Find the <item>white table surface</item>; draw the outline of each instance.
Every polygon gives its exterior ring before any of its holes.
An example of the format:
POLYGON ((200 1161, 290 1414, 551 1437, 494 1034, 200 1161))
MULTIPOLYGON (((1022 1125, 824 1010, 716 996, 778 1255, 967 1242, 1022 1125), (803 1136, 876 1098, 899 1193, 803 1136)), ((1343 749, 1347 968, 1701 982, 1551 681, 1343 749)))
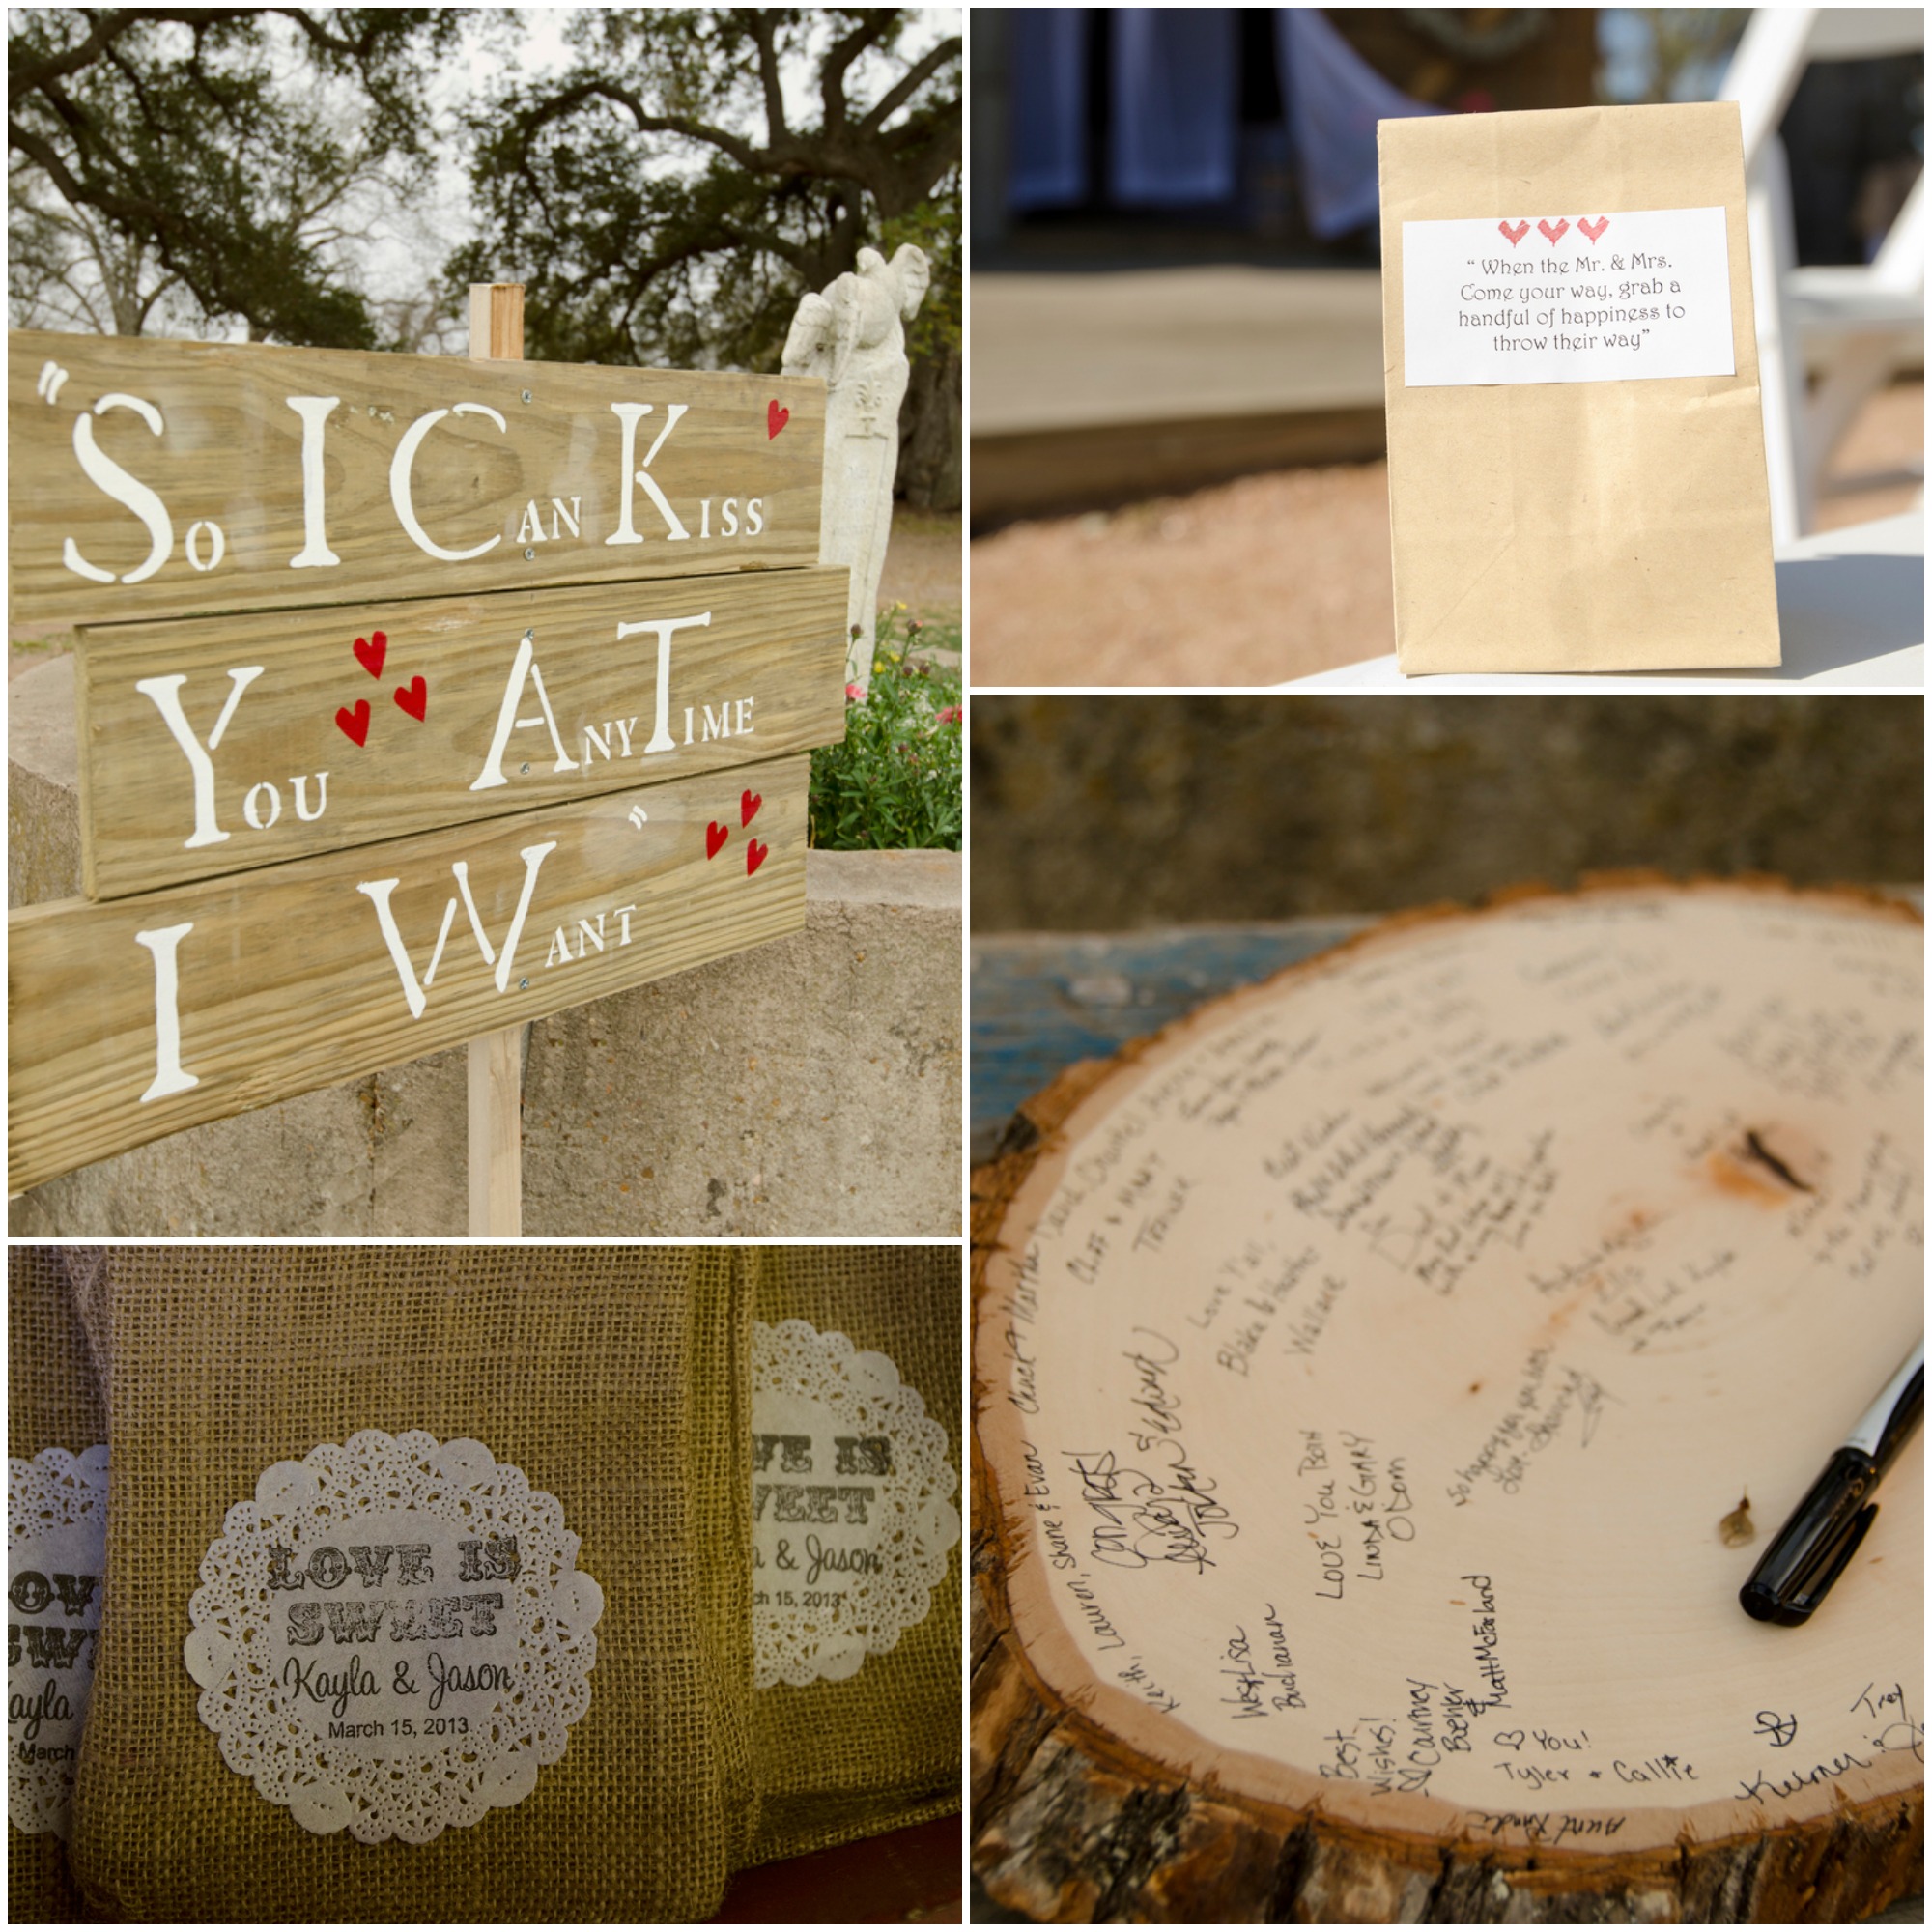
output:
POLYGON ((1922 506, 1886 520, 1804 537, 1780 549, 1775 562, 1783 662, 1776 670, 1619 673, 1460 673, 1404 677, 1393 653, 1293 680, 1279 689, 1297 691, 1534 694, 1724 692, 1833 688, 1924 690, 1924 514, 1922 506))

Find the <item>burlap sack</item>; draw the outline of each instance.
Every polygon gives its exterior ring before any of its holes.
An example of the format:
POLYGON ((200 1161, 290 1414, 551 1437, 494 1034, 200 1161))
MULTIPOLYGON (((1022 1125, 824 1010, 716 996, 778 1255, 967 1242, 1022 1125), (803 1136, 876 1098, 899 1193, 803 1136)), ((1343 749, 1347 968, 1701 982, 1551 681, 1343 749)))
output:
MULTIPOLYGON (((108 1438, 105 1410, 80 1324, 66 1291, 59 1250, 17 1246, 10 1249, 8 1301, 8 1455, 29 1461, 46 1448, 64 1448, 76 1455, 108 1438)), ((65 1922, 95 1919, 71 1876, 67 1844, 54 1833, 17 1832, 10 1822, 8 1833, 9 1921, 65 1922)))
POLYGON ((130 1919, 464 1921, 698 1918, 715 1910, 729 1872, 752 1849, 745 1373, 750 1303, 725 1250, 181 1247, 113 1249, 86 1307, 95 1350, 107 1361, 113 1496, 108 1544, 110 1594, 74 1809, 73 1870, 90 1898, 130 1919), (224 1764, 182 1659, 199 1566, 227 1511, 270 1464, 367 1429, 474 1437, 558 1499, 605 1599, 588 1708, 526 1799, 420 1845, 308 1833, 224 1764))
MULTIPOLYGON (((926 1618, 844 1681, 775 1686, 753 1695, 754 1772, 760 1804, 753 1861, 781 1859, 956 1811, 960 1806, 961 1614, 960 1551, 956 1545, 926 1618)), ((741 1264, 755 1285, 755 1318, 766 1324, 798 1319, 888 1356, 945 1430, 954 1469, 960 1453, 962 1281, 957 1248, 768 1247, 745 1251, 741 1264)))

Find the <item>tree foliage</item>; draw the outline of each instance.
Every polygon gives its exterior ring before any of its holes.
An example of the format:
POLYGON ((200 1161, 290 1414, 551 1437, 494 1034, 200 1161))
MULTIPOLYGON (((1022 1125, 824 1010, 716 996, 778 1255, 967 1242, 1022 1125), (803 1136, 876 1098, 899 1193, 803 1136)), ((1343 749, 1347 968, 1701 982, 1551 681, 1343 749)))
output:
POLYGON ((959 461, 961 58, 958 35, 941 35, 922 10, 582 8, 570 14, 568 71, 536 77, 511 64, 488 101, 471 101, 463 126, 484 238, 448 256, 450 215, 427 192, 443 141, 427 106, 455 49, 518 28, 516 10, 400 8, 18 8, 10 14, 10 291, 16 321, 133 333, 156 327, 215 332, 242 322, 253 335, 315 346, 424 348, 470 281, 525 281, 527 352, 537 358, 776 369, 798 297, 855 268, 860 247, 917 242, 933 260, 934 284, 908 338, 914 366, 902 423, 901 484, 917 501, 957 504, 959 461), (393 251, 419 262, 420 291, 379 301, 358 266, 357 216, 378 205, 393 251))
POLYGON ((342 239, 331 218, 356 185, 425 167, 421 84, 429 54, 455 37, 455 14, 433 9, 43 8, 14 10, 10 17, 10 287, 17 302, 31 294, 60 312, 63 297, 120 330, 143 327, 161 298, 189 299, 206 323, 242 319, 256 335, 319 346, 376 347, 381 332, 366 297, 345 278, 331 246, 342 239), (286 68, 277 52, 299 51, 302 84, 292 89, 286 68))
POLYGON ((14 157, 9 169, 9 278, 13 321, 18 326, 123 335, 172 331, 172 327, 194 318, 177 278, 156 266, 150 248, 91 209, 71 205, 52 191, 39 171, 14 157))
POLYGON ((520 279, 526 285, 526 342, 532 355, 570 360, 776 368, 798 296, 854 268, 860 247, 918 241, 934 258, 935 285, 913 334, 905 457, 920 468, 923 427, 951 411, 952 493, 956 501, 959 270, 957 245, 961 112, 959 37, 932 38, 917 9, 659 9, 584 10, 572 25, 573 66, 559 77, 512 83, 477 121, 473 179, 486 235, 456 259, 463 280, 520 279))

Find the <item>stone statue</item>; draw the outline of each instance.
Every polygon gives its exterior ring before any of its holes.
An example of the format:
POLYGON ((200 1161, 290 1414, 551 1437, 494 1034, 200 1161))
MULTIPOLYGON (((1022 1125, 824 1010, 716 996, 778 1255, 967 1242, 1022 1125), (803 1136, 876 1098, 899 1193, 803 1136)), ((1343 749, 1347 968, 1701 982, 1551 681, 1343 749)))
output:
POLYGON ((849 567, 847 684, 868 687, 875 642, 878 592, 891 525, 893 491, 898 449, 898 415, 909 377, 903 324, 917 313, 931 281, 924 251, 909 243, 897 249, 890 262, 870 247, 860 250, 856 270, 839 276, 822 293, 802 297, 785 346, 782 368, 786 375, 822 377, 829 385, 823 485, 821 563, 849 567))

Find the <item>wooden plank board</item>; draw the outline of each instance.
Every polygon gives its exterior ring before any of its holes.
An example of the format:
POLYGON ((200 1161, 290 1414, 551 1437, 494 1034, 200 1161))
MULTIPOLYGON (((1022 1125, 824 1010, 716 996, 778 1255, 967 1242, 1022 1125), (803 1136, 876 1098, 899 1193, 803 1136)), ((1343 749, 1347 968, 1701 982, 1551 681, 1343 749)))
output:
POLYGON ((10 608, 14 625, 54 625, 345 602, 407 589, 418 595, 816 564, 826 387, 818 380, 711 372, 670 372, 19 332, 9 335, 10 608))
POLYGON ((1210 998, 1256 981, 1351 936, 1371 923, 1363 917, 1342 915, 1236 925, 1166 926, 1125 933, 998 933, 975 937, 970 948, 971 1021, 971 1148, 975 1164, 992 1158, 1021 1104, 1077 1061, 1109 1059, 1130 1040, 1159 1031, 1210 998))
POLYGON ((813 570, 674 580, 104 627, 78 633, 83 876, 90 897, 116 897, 368 842, 804 750, 843 735, 845 570, 813 570))
POLYGON ((614 793, 113 902, 64 901, 15 912, 9 918, 9 1186, 15 1191, 177 1130, 357 1076, 779 937, 803 925, 808 759, 798 756, 614 793))

